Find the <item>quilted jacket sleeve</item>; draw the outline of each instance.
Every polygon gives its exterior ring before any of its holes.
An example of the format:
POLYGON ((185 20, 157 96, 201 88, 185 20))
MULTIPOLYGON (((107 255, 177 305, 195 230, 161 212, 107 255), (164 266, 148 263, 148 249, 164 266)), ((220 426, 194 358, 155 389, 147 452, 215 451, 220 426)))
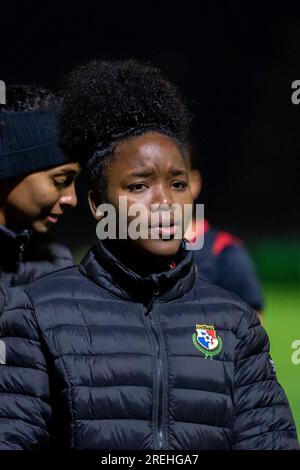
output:
POLYGON ((15 450, 45 448, 49 447, 49 431, 51 419, 51 413, 49 383, 45 358, 40 344, 39 333, 33 309, 29 299, 26 294, 15 287, 13 298, 0 319, 0 450, 15 450))
POLYGON ((238 330, 238 342, 236 351, 235 370, 235 385, 234 398, 236 413, 234 431, 234 443, 233 448, 237 450, 283 450, 298 449, 297 435, 294 422, 285 392, 277 381, 276 377, 275 366, 269 354, 269 340, 267 334, 261 325, 255 312, 249 309, 245 303, 245 314, 242 316, 238 330))

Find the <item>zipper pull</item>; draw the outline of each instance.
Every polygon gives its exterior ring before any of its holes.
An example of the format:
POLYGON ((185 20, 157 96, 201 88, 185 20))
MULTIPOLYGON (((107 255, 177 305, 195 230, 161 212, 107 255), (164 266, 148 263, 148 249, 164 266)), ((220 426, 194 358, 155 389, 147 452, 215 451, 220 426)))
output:
POLYGON ((159 285, 159 281, 155 278, 154 277, 152 278, 153 280, 154 285, 153 290, 153 294, 155 297, 159 295, 160 291, 159 285))
POLYGON ((19 247, 19 262, 22 262, 23 258, 23 254, 25 249, 25 247, 24 243, 21 243, 19 247))
POLYGON ((155 286, 153 290, 153 294, 154 296, 158 296, 160 292, 159 287, 157 286, 155 286))
POLYGON ((146 312, 146 315, 148 315, 152 309, 153 304, 155 299, 159 294, 160 293, 159 284, 157 280, 155 279, 153 279, 154 287, 153 285, 152 293, 152 297, 149 304, 148 304, 146 312))

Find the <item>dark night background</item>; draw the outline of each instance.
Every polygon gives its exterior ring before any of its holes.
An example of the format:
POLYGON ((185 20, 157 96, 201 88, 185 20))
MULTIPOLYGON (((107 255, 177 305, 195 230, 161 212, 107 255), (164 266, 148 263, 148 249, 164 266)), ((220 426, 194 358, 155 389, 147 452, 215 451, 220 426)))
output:
MULTIPOLYGON (((205 213, 210 222, 221 229, 226 229, 243 238, 253 258, 263 289, 266 305, 263 321, 271 340, 271 353, 277 367, 278 376, 289 398, 300 435, 299 366, 291 361, 293 340, 300 338, 299 292, 300 274, 300 249, 299 208, 300 106, 292 103, 292 82, 300 79, 300 2, 286 1, 258 2, 217 1, 201 2, 186 1, 179 4, 164 1, 135 3, 129 0, 115 3, 86 1, 81 3, 45 2, 2 3, 0 7, 0 79, 9 84, 34 82, 57 91, 62 77, 76 65, 94 58, 106 59, 133 58, 151 62, 162 68, 166 75, 180 87, 196 116, 194 124, 194 138, 197 143, 200 166, 204 176, 204 185, 200 201, 205 203, 205 213)), ((80 259, 85 249, 95 235, 95 226, 86 201, 85 178, 79 177, 79 204, 76 209, 67 213, 53 231, 56 236, 72 248, 76 263, 80 259)))
MULTIPOLYGON (((206 217, 220 228, 230 229, 247 240, 263 237, 286 237, 294 239, 299 235, 299 201, 298 197, 300 142, 300 106, 293 105, 291 83, 300 78, 300 5, 295 2, 268 2, 264 7, 258 2, 215 2, 205 6, 200 2, 181 2, 177 8, 174 4, 145 2, 94 3, 88 1, 78 4, 29 2, 1 5, 1 35, 0 78, 8 84, 33 82, 56 90, 63 75, 75 65, 93 58, 135 58, 149 61, 162 68, 166 75, 180 87, 195 114, 194 133, 199 153, 199 162, 204 175, 204 185, 200 201, 205 203, 206 217)), ((58 236, 73 246, 75 242, 87 243, 85 231, 93 235, 93 224, 84 199, 76 210, 68 213, 55 230, 58 236)), ((79 192, 85 200, 85 183, 81 177, 79 192)))

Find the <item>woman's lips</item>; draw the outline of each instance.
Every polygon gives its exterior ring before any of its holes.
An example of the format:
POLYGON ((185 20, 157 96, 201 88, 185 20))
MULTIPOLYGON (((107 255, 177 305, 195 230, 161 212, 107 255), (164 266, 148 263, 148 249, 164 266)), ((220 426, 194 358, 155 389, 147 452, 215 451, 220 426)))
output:
POLYGON ((56 216, 48 216, 47 219, 50 223, 54 224, 58 221, 58 217, 56 216))
POLYGON ((166 237, 174 236, 177 230, 177 227, 173 225, 174 226, 169 226, 165 227, 161 226, 159 228, 159 234, 162 236, 168 236, 166 237))

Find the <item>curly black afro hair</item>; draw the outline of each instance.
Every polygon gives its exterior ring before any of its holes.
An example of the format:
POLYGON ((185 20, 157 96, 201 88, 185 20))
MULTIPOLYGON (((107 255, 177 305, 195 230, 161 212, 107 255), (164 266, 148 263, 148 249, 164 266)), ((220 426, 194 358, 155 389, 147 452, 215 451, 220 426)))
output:
POLYGON ((176 87, 164 78, 160 70, 150 65, 137 62, 133 60, 117 61, 112 62, 95 60, 74 70, 66 79, 63 91, 63 106, 60 114, 59 125, 60 145, 64 152, 80 161, 83 167, 86 167, 92 188, 105 186, 104 170, 117 145, 121 140, 153 130, 167 134, 177 142, 179 146, 184 146, 189 137, 191 115, 180 94, 176 87))

